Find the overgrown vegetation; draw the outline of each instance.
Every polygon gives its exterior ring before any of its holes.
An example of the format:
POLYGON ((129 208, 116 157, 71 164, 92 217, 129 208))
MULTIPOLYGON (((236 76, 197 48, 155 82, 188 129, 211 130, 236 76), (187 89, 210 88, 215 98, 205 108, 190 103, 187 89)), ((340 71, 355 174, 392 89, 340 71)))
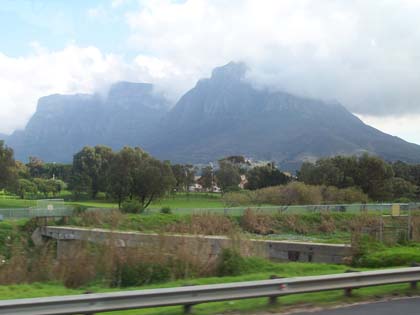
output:
POLYGON ((352 203, 363 203, 368 201, 368 197, 359 189, 354 187, 341 189, 331 186, 322 186, 309 185, 298 182, 293 182, 286 185, 277 186, 260 189, 253 191, 235 192, 225 194, 224 199, 225 204, 229 206, 260 205, 266 204, 275 205, 306 205, 329 204, 352 203))

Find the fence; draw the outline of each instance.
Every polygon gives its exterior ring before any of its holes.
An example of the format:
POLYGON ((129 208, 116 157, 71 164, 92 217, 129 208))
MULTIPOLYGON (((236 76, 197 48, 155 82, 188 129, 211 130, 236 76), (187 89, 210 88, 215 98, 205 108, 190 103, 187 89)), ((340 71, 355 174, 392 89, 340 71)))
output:
MULTIPOLYGON (((279 213, 279 214, 284 213, 298 214, 307 213, 330 212, 360 213, 363 212, 376 212, 383 215, 392 214, 393 206, 398 205, 401 212, 401 214, 406 214, 410 211, 420 209, 420 203, 377 203, 375 204, 341 204, 319 205, 290 205, 268 206, 229 207, 223 208, 180 208, 172 209, 172 212, 180 214, 203 213, 211 213, 229 215, 241 215, 248 209, 261 212, 274 214, 279 213)), ((144 213, 153 213, 160 210, 155 208, 149 209, 144 213)))
POLYGON ((265 297, 269 297, 270 303, 275 303, 277 297, 288 295, 315 292, 343 289, 346 296, 350 296, 353 289, 357 288, 400 283, 410 283, 413 290, 417 287, 417 281, 420 281, 420 267, 382 270, 329 275, 268 280, 194 286, 175 288, 157 289, 69 296, 11 300, 0 301, 0 314, 9 315, 35 315, 92 314, 100 312, 171 306, 183 305, 185 313, 190 313, 193 305, 201 303, 265 297))
POLYGON ((57 217, 70 216, 74 213, 72 208, 64 207, 66 208, 61 208, 52 210, 44 209, 23 208, 5 209, 0 209, 0 215, 5 219, 33 218, 36 217, 57 217))

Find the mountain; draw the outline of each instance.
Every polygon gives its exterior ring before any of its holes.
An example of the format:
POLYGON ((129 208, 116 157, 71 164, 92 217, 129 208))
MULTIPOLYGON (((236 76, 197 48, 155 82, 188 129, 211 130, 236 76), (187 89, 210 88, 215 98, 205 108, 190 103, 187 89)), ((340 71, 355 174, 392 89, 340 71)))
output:
POLYGON ((70 162, 74 153, 86 145, 105 144, 117 149, 125 145, 139 145, 157 157, 175 162, 205 163, 230 155, 241 154, 251 158, 277 161, 284 169, 295 170, 303 160, 314 160, 321 157, 339 154, 348 155, 367 153, 378 155, 387 160, 400 160, 408 162, 420 162, 420 146, 386 134, 365 124, 340 104, 306 98, 279 91, 257 88, 245 79, 247 68, 243 63, 233 63, 214 69, 210 78, 202 79, 169 110, 168 101, 156 94, 151 84, 121 82, 113 85, 105 98, 95 95, 80 94, 76 95, 53 95, 41 98, 36 112, 23 131, 17 131, 7 139, 7 144, 14 148, 18 159, 25 160, 31 155, 39 157, 47 161, 70 162))
POLYGON ((162 97, 154 93, 152 84, 120 82, 112 85, 106 97, 95 94, 59 95, 59 94, 42 97, 38 102, 37 110, 24 130, 14 132, 7 140, 7 144, 14 148, 17 159, 25 161, 30 156, 37 156, 47 161, 70 162, 74 154, 86 145, 104 144, 117 149, 125 145, 136 145, 144 143, 152 130, 168 110, 168 102, 162 97))
POLYGON ((246 66, 240 63, 230 63, 225 66, 215 69, 209 79, 200 80, 195 87, 185 94, 165 118, 165 128, 150 146, 151 151, 159 157, 179 161, 205 162, 218 159, 226 155, 241 154, 259 159, 276 160, 286 168, 294 169, 304 160, 313 160, 320 157, 341 154, 361 154, 365 152, 378 155, 388 160, 401 160, 409 162, 420 162, 420 146, 406 142, 401 139, 384 133, 365 124, 338 103, 331 103, 295 96, 288 93, 257 89, 245 80, 246 66))

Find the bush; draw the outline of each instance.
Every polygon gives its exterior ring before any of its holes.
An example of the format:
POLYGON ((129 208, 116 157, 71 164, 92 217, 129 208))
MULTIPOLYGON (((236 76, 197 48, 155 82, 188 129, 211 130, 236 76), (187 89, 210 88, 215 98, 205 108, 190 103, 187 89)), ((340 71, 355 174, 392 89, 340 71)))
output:
POLYGON ((265 235, 273 233, 273 222, 274 224, 273 216, 269 214, 265 214, 261 212, 255 212, 250 209, 246 209, 243 216, 240 219, 240 224, 243 229, 248 232, 260 234, 265 235))
POLYGON ((128 201, 124 201, 121 206, 121 208, 122 212, 127 213, 141 213, 145 210, 141 207, 143 206, 136 200, 130 200, 128 201))
POLYGON ((243 205, 249 205, 253 203, 252 196, 255 193, 248 191, 243 191, 241 192, 228 192, 224 194, 223 199, 224 204, 228 207, 235 207, 243 205))
POLYGON ((169 281, 171 277, 171 273, 169 267, 165 266, 161 264, 151 263, 147 263, 143 262, 135 265, 131 265, 125 264, 122 268, 121 273, 121 277, 120 286, 122 287, 139 286, 147 284, 158 283, 169 281))
POLYGON ((380 250, 368 253, 359 258, 358 265, 362 267, 370 267, 374 268, 381 267, 406 266, 414 262, 420 262, 420 250, 418 246, 414 246, 410 247, 395 247, 387 248, 380 250))
POLYGON ((360 189, 353 187, 342 189, 330 186, 316 185, 308 185, 301 182, 292 182, 286 185, 268 187, 252 191, 241 192, 237 193, 233 192, 226 194, 223 199, 226 205, 230 206, 234 206, 256 204, 289 205, 327 204, 346 203, 359 203, 368 201, 367 195, 363 193, 360 189))
POLYGON ((237 252, 231 249, 223 249, 221 254, 219 260, 217 267, 217 272, 218 276, 236 276, 242 274, 246 268, 245 263, 245 259, 237 252))
POLYGON ((169 207, 163 207, 162 209, 161 207, 160 213, 165 214, 172 214, 171 208, 169 207))
POLYGON ((73 212, 75 215, 79 215, 85 213, 88 208, 87 206, 79 205, 78 206, 77 204, 73 206, 73 212))

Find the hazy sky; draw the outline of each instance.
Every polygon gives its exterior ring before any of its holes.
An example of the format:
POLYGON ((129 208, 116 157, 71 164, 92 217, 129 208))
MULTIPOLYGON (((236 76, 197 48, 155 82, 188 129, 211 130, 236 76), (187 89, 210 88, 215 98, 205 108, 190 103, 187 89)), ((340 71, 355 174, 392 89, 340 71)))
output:
POLYGON ((158 0, 141 1, 133 0, 0 0, 0 133, 9 133, 23 127, 35 110, 38 97, 48 94, 105 91, 110 83, 120 80, 145 81, 155 83, 158 89, 174 100, 194 85, 197 79, 208 76, 213 68, 233 60, 247 62, 249 69, 248 78, 258 85, 327 100, 337 100, 364 120, 382 130, 420 144, 420 107, 417 103, 420 98, 420 0, 345 0, 194 0, 180 1, 158 0))

